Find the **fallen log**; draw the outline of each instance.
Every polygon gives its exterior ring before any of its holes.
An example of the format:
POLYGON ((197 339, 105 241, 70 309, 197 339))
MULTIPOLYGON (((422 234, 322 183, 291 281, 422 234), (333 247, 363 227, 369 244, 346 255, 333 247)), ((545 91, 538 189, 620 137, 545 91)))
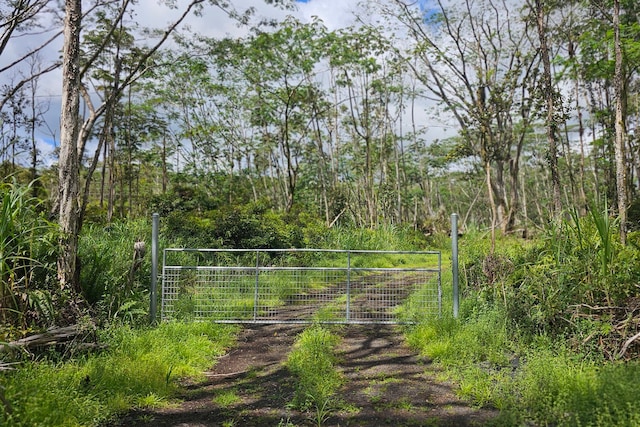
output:
POLYGON ((68 326, 48 329, 47 331, 33 335, 14 341, 2 344, 0 344, 0 353, 9 351, 15 349, 19 349, 28 350, 35 347, 55 345, 69 341, 73 339, 80 334, 93 330, 93 327, 88 327, 85 325, 80 325, 77 324, 68 326))

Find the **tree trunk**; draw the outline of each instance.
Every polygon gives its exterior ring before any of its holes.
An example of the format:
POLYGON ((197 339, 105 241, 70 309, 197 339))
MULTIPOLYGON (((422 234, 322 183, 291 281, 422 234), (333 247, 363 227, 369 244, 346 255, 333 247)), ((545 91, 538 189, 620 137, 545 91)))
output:
POLYGON ((626 170, 625 157, 625 133, 624 98, 625 94, 623 70, 623 56, 620 35, 620 24, 619 20, 620 10, 620 0, 614 0, 614 11, 613 22, 615 38, 615 72, 614 76, 615 94, 615 149, 616 181, 617 197, 620 233, 621 243, 626 244, 627 202, 626 170))
POLYGON ((547 109, 546 124, 546 130, 548 146, 548 165, 551 173, 552 189, 552 217, 557 218, 560 213, 562 208, 560 184, 560 180, 558 168, 557 141, 557 126, 555 114, 554 89, 553 91, 550 57, 546 34, 546 18, 544 0, 535 0, 535 8, 537 19, 537 26, 539 38, 541 59, 543 63, 543 75, 542 82, 544 95, 547 109))
POLYGON ((162 150, 161 157, 162 155, 162 195, 166 194, 167 189, 168 179, 167 162, 166 135, 166 130, 163 135, 162 150))
POLYGON ((65 7, 63 58, 63 77, 61 117, 60 155, 58 164, 59 174, 59 222, 61 235, 59 240, 60 248, 57 265, 57 275, 61 289, 68 289, 77 292, 79 287, 76 274, 77 259, 79 205, 78 201, 79 189, 79 162, 77 145, 79 130, 79 96, 80 84, 79 62, 81 19, 82 15, 81 6, 81 0, 66 0, 65 7))
POLYGON ((493 254, 495 250, 496 232, 495 232, 498 220, 498 214, 494 196, 491 174, 491 166, 489 161, 485 159, 485 166, 484 164, 486 178, 486 182, 488 193, 489 202, 490 204, 492 217, 491 218, 491 253, 493 254))
POLYGON ((41 185, 37 179, 38 177, 38 150, 36 138, 36 125, 39 120, 39 113, 36 106, 37 93, 37 78, 30 84, 30 99, 31 115, 29 125, 31 149, 31 157, 30 178, 32 182, 32 193, 34 197, 38 198, 39 189, 41 185))
MULTIPOLYGON (((494 174, 489 173, 487 176, 488 183, 491 187, 492 197, 496 212, 496 225, 500 227, 500 231, 505 234, 511 231, 510 226, 511 222, 509 218, 510 214, 506 199, 506 190, 504 172, 504 162, 500 161, 495 162, 494 174)), ((491 167, 489 161, 489 168, 491 167)))

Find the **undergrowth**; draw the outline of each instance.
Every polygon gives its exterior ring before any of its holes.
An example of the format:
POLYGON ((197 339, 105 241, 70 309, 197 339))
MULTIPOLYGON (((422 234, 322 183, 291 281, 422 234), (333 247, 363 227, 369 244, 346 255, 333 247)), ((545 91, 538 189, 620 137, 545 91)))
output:
POLYGON ((580 218, 575 214, 532 241, 503 237, 492 251, 487 240, 472 235, 464 236, 461 245, 461 275, 463 299, 459 319, 453 319, 446 311, 442 318, 432 319, 409 330, 406 337, 413 346, 445 368, 443 376, 457 383, 461 395, 481 406, 494 407, 500 411, 494 425, 503 426, 542 425, 565 426, 640 426, 640 402, 637 398, 637 385, 640 381, 639 342, 631 340, 637 332, 640 309, 638 286, 640 279, 640 238, 631 232, 626 247, 619 242, 615 223, 609 221, 607 215, 592 212, 591 216, 580 218))
POLYGON ((61 363, 43 361, 36 363, 28 363, 17 371, 1 373, 7 405, 0 413, 0 426, 95 426, 133 407, 157 406, 166 404, 177 388, 177 380, 186 377, 201 378, 203 371, 213 363, 212 357, 221 355, 231 343, 234 327, 203 323, 165 323, 154 329, 133 329, 127 326, 113 327, 101 332, 101 341, 107 345, 108 349, 100 353, 61 363))
POLYGON ((410 344, 445 368, 444 378, 457 383, 460 395, 481 406, 498 408, 499 414, 493 425, 502 426, 539 425, 604 427, 609 426, 630 427, 640 425, 640 403, 637 399, 637 385, 640 380, 640 362, 613 363, 586 357, 571 351, 562 342, 543 336, 526 339, 508 327, 503 313, 495 309, 469 314, 461 320, 444 317, 411 329, 407 334, 410 344))

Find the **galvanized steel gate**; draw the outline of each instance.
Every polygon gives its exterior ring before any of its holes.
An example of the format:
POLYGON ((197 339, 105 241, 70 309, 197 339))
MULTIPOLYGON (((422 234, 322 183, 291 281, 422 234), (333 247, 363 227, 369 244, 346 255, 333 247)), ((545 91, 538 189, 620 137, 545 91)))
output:
POLYGON ((441 276, 441 253, 436 251, 377 251, 297 249, 165 249, 163 256, 161 301, 161 315, 163 320, 181 318, 230 323, 409 323, 440 314, 442 303, 441 276))

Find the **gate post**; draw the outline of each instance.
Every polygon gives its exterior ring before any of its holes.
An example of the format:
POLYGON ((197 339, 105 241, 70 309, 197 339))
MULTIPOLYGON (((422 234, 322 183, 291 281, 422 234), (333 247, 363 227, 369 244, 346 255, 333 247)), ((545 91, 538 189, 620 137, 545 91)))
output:
POLYGON ((153 213, 152 218, 152 230, 151 253, 151 273, 150 296, 150 322, 152 325, 156 323, 157 299, 157 288, 158 266, 158 245, 159 223, 159 213, 153 213))
POLYGON ((452 251, 452 271, 453 293, 453 314, 454 318, 458 318, 459 304, 459 291, 458 262, 458 224, 457 226, 458 215, 454 212, 451 216, 451 229, 452 251))
POLYGON ((347 252, 347 273, 346 296, 346 321, 349 322, 350 320, 350 311, 351 289, 351 252, 349 249, 347 252))

